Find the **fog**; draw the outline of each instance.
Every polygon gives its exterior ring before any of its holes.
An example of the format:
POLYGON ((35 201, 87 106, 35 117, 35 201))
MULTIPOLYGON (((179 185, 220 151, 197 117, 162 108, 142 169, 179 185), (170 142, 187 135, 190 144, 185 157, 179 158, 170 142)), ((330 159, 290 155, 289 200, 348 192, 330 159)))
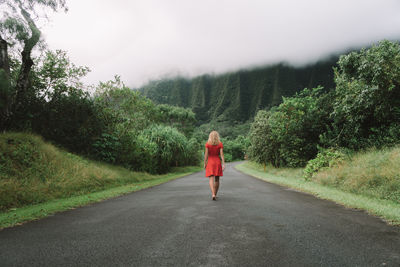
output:
POLYGON ((118 73, 127 85, 137 87, 151 79, 178 74, 192 76, 208 73, 219 73, 284 61, 297 65, 312 63, 333 53, 343 52, 349 48, 368 46, 382 39, 400 40, 400 1, 395 0, 243 0, 112 0, 68 0, 69 13, 57 13, 50 16, 51 20, 42 30, 51 49, 61 49, 67 51, 72 61, 77 65, 88 66, 92 71, 84 81, 93 84, 111 79, 118 73))

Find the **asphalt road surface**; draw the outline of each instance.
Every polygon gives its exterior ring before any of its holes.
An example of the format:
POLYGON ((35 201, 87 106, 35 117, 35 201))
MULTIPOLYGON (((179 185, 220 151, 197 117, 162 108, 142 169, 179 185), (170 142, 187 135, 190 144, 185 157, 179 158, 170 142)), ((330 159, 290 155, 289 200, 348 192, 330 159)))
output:
POLYGON ((44 219, 0 231, 0 266, 400 266, 400 228, 387 225, 382 221, 363 212, 345 208, 328 201, 321 200, 309 195, 264 182, 240 173, 233 168, 234 164, 229 164, 222 178, 218 201, 212 201, 207 179, 202 171, 152 188, 81 208, 60 213, 44 219))

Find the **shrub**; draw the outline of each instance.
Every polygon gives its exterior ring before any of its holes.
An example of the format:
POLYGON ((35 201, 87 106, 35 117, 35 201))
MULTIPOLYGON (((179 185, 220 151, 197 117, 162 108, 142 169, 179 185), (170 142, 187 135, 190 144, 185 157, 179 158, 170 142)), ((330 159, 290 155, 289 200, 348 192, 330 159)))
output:
POLYGON ((189 139, 187 147, 187 153, 186 151, 187 156, 185 165, 198 165, 201 160, 203 155, 202 152, 200 143, 198 142, 196 138, 193 137, 189 139))
POLYGON ((267 112, 262 110, 258 112, 251 127, 250 134, 251 145, 249 151, 250 157, 257 162, 265 164, 270 163, 275 167, 300 167, 305 165, 308 160, 316 156, 317 152, 317 148, 320 143, 319 137, 325 130, 330 123, 329 114, 331 109, 330 100, 330 93, 325 93, 322 87, 311 89, 306 89, 292 97, 284 98, 283 103, 267 112))
POLYGON ((244 135, 240 135, 236 137, 237 138, 232 140, 226 139, 227 140, 222 139, 221 141, 222 141, 224 145, 224 149, 225 161, 228 162, 236 160, 242 160, 244 159, 250 143, 249 139, 243 136, 244 135), (229 156, 228 157, 225 155, 229 154, 229 156))
POLYGON ((96 159, 106 162, 111 163, 115 163, 116 160, 118 156, 118 151, 119 153, 121 143, 119 141, 118 137, 115 136, 111 134, 103 133, 100 138, 99 136, 92 145, 93 147, 93 153, 96 159))
POLYGON ((233 156, 229 153, 224 153, 224 158, 225 162, 229 162, 233 161, 233 156))
POLYGON ((303 178, 306 180, 310 180, 315 173, 322 170, 336 165, 343 161, 343 160, 347 158, 346 154, 342 151, 331 148, 332 149, 325 149, 318 153, 315 159, 309 160, 303 172, 303 178))
POLYGON ((163 173, 167 172, 171 167, 176 166, 182 166, 186 164, 190 156, 187 149, 188 147, 188 141, 184 135, 174 128, 167 126, 158 125, 154 125, 144 130, 139 136, 143 139, 141 140, 146 139, 150 142, 156 144, 156 148, 153 155, 152 166, 148 171, 150 172, 163 173))

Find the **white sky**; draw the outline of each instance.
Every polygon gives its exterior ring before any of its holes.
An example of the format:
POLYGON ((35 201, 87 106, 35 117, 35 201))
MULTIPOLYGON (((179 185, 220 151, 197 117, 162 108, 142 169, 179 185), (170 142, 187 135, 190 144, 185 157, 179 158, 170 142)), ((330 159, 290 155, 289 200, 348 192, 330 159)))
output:
POLYGON ((115 74, 121 75, 122 80, 129 86, 139 86, 150 79, 156 79, 164 76, 180 74, 193 76, 205 73, 218 73, 283 61, 287 61, 293 64, 305 64, 315 61, 332 53, 355 47, 369 45, 384 38, 400 40, 400 0, 129 0, 67 0, 68 13, 61 12, 50 16, 51 20, 42 30, 51 49, 59 49, 66 50, 72 61, 77 65, 87 66, 92 70, 86 79, 87 83, 96 84, 100 81, 111 80, 115 74))

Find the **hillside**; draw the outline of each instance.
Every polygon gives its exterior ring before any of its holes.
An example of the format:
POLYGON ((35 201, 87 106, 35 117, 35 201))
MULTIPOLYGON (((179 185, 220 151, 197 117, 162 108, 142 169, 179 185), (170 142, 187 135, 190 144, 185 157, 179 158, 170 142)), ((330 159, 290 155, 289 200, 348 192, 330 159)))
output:
POLYGON ((294 67, 283 63, 250 70, 245 70, 213 76, 211 75, 204 75, 190 79, 180 77, 149 82, 149 83, 139 89, 143 94, 157 103, 162 103, 174 105, 192 109, 195 113, 199 124, 203 124, 213 120, 242 122, 246 121, 254 116, 257 110, 271 107, 280 103, 283 96, 290 96, 306 87, 310 88, 321 85, 327 88, 334 87, 332 68, 338 60, 338 57, 333 57, 311 65, 300 67, 294 67))

